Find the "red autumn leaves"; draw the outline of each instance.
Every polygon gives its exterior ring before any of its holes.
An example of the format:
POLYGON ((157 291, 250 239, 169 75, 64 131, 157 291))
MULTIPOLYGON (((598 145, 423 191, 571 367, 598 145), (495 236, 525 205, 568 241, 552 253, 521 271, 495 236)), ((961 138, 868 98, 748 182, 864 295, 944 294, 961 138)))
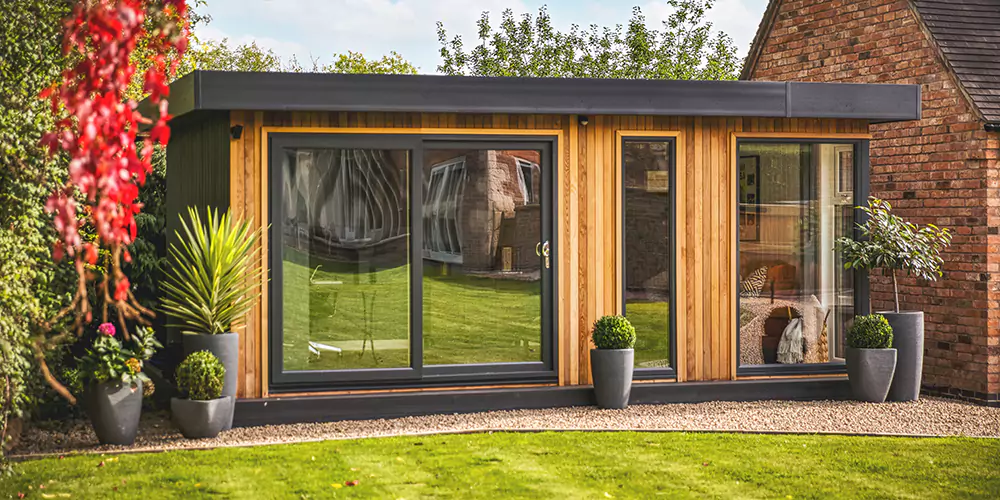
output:
MULTIPOLYGON (((186 0, 80 0, 66 24, 64 51, 78 53, 77 64, 63 72, 61 81, 42 92, 41 97, 50 100, 53 114, 59 117, 55 129, 42 139, 52 155, 63 150, 69 157, 68 180, 65 186, 51 195, 46 207, 54 216, 54 224, 60 239, 54 251, 56 259, 68 255, 93 265, 97 263, 99 247, 119 249, 135 240, 136 232, 135 215, 142 209, 137 200, 139 189, 152 169, 151 157, 154 144, 165 145, 169 139, 167 106, 168 80, 187 44, 186 23, 168 21, 185 17, 187 10, 186 0), (141 41, 151 54, 152 64, 143 76, 144 90, 159 107, 159 116, 154 122, 138 113, 136 101, 126 99, 126 91, 137 70, 131 59, 141 41), (84 215, 82 222, 93 226, 98 238, 93 242, 84 242, 80 235, 80 212, 84 215), (137 148, 136 140, 139 124, 151 125, 150 131, 137 148), (147 32, 146 19, 156 15, 155 27, 147 32), (168 66, 168 55, 172 52, 177 55, 168 66)), ((129 288, 128 279, 122 274, 114 285, 113 300, 126 300, 129 288)))

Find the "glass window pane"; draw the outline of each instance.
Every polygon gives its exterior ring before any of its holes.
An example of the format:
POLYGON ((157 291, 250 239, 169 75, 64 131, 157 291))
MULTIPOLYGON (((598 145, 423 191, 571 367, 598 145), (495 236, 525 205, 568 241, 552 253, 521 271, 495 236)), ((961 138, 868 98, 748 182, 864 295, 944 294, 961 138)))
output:
POLYGON ((740 143, 738 163, 739 205, 738 211, 740 300, 740 361, 741 365, 827 363, 841 357, 843 332, 854 313, 853 294, 853 273, 843 269, 843 261, 834 248, 836 238, 851 235, 853 224, 853 174, 854 150, 852 145, 825 144, 740 143))
POLYGON ((408 201, 409 151, 392 150, 327 148, 323 149, 290 149, 283 161, 282 218, 271 222, 280 228, 283 257, 282 268, 283 369, 287 371, 374 368, 397 368, 410 366, 409 313, 409 224, 408 201))
POLYGON ((671 366, 671 354, 670 302, 671 298, 671 242, 670 170, 674 167, 670 142, 626 140, 623 145, 624 223, 623 237, 624 243, 625 314, 636 329, 635 368, 662 368, 671 366))
POLYGON ((530 182, 520 170, 522 165, 539 165, 539 151, 463 150, 428 150, 424 157, 424 186, 423 225, 425 229, 423 256, 423 349, 425 365, 517 362, 541 361, 541 260, 534 252, 541 241, 541 208, 529 201, 540 199, 536 173, 530 182))

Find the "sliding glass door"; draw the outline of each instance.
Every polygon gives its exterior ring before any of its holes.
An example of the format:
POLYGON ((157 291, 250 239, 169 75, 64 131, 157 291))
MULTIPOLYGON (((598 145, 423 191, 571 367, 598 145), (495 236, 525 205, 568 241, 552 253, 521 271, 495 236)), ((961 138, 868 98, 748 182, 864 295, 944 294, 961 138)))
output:
POLYGON ((269 367, 272 390, 353 386, 428 385, 449 383, 554 380, 554 274, 552 142, 501 140, 460 140, 402 135, 270 134, 270 257, 271 267, 269 367))

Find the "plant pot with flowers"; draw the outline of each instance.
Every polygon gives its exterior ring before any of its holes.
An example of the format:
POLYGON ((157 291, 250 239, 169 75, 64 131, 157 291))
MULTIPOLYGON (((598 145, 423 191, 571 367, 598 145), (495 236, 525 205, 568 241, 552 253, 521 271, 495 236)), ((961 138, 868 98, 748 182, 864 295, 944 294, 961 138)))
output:
POLYGON ((189 355, 177 368, 176 377, 178 389, 187 398, 171 398, 172 420, 186 438, 215 438, 227 424, 232 413, 233 398, 229 396, 222 396, 222 392, 226 370, 218 358, 208 351, 199 351, 189 355))
POLYGON ((881 312, 892 329, 892 347, 897 349, 897 365, 888 397, 892 401, 913 401, 918 399, 921 385, 924 344, 924 317, 922 311, 901 311, 897 274, 902 271, 919 280, 936 281, 941 275, 941 251, 950 245, 951 235, 948 229, 943 229, 931 224, 921 227, 904 220, 891 212, 892 208, 889 202, 871 197, 867 207, 856 207, 864 212, 865 221, 857 225, 861 237, 857 239, 841 238, 837 240, 838 248, 842 251, 846 269, 873 270, 878 269, 890 276, 893 289, 893 310, 881 312))
POLYGON ((884 317, 878 314, 856 316, 846 335, 845 359, 851 388, 855 399, 868 402, 885 402, 894 375, 897 362, 897 349, 891 348, 893 337, 892 328, 884 317))
POLYGON ((109 322, 98 326, 98 334, 93 344, 78 361, 78 375, 83 388, 83 404, 99 442, 103 444, 130 445, 134 443, 138 428, 143 396, 152 394, 154 387, 143 371, 144 362, 152 356, 157 348, 162 347, 156 339, 152 329, 141 327, 130 336, 128 349, 116 337, 115 327, 109 322))
MULTIPOLYGON (((258 288, 263 277, 258 244, 263 228, 253 229, 252 221, 237 221, 229 212, 221 213, 210 208, 204 221, 195 208, 188 208, 188 218, 181 217, 181 231, 176 232, 178 243, 170 245, 168 266, 165 271, 163 310, 170 318, 169 325, 182 329, 185 356, 200 351, 207 350, 220 360, 225 369, 222 396, 235 398, 238 369, 238 337, 236 331, 244 326, 245 316, 254 306, 259 296, 258 288)), ((231 428, 232 416, 231 410, 224 430, 231 428)))
POLYGON ((635 329, 624 316, 604 316, 597 321, 593 327, 592 338, 595 348, 591 350, 591 363, 595 395, 598 407, 608 409, 622 409, 628 406, 634 366, 634 347, 636 339, 635 329))

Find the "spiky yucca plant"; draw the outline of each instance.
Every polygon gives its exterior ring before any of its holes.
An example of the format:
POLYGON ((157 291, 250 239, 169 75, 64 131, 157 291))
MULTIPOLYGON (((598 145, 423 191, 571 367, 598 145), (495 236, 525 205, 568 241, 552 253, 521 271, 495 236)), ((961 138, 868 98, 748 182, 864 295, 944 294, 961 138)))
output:
POLYGON ((184 333, 217 334, 232 332, 244 326, 243 319, 259 296, 256 290, 262 270, 257 245, 264 228, 253 229, 252 221, 235 220, 228 211, 222 214, 210 208, 206 210, 207 218, 203 221, 196 209, 189 206, 187 219, 181 216, 182 231, 176 231, 180 244, 171 244, 163 289, 162 310, 172 317, 170 325, 181 328, 184 333))

